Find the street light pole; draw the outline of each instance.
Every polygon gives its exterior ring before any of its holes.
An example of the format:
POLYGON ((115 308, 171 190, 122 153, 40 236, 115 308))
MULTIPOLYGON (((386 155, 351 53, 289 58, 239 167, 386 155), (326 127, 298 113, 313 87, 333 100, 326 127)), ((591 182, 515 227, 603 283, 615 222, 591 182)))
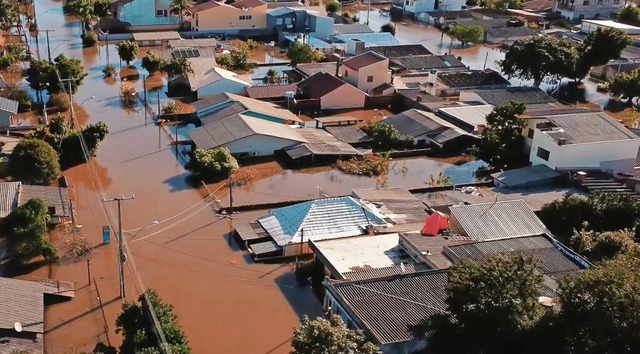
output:
POLYGON ((120 293, 120 298, 124 299, 126 295, 125 283, 124 274, 124 265, 125 257, 124 248, 122 227, 122 223, 121 202, 124 201, 135 199, 134 195, 126 196, 122 196, 114 198, 103 198, 102 202, 111 202, 115 201, 117 203, 118 211, 118 233, 119 263, 120 293))
POLYGON ((46 33, 47 47, 48 55, 48 59, 49 63, 52 63, 50 46, 49 33, 50 32, 55 32, 55 30, 51 29, 43 29, 42 31, 46 33))

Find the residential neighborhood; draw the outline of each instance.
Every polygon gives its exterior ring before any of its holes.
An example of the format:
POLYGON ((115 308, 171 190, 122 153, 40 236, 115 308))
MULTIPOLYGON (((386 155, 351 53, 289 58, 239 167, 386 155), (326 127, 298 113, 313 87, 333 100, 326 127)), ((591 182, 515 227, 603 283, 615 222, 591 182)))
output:
POLYGON ((28 0, 0 4, 0 354, 151 353, 433 354, 456 353, 554 353, 587 354, 640 352, 640 297, 640 7, 632 1, 430 1, 116 0, 28 0))

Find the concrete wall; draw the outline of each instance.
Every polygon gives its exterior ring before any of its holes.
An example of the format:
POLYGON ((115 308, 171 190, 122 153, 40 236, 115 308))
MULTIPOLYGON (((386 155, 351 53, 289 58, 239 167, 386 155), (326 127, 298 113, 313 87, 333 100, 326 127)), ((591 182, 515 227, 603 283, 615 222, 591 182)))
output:
POLYGON ((594 169, 606 171, 619 172, 627 172, 633 170, 640 145, 640 138, 618 141, 578 144, 559 145, 555 141, 538 129, 535 130, 530 156, 531 165, 543 164, 553 169, 565 170, 572 169, 594 169), (537 156, 538 148, 540 147, 550 152, 548 162, 537 156))
POLYGON ((246 94, 246 88, 251 86, 249 83, 243 84, 235 81, 223 79, 198 89, 197 93, 198 97, 201 97, 219 94, 224 92, 242 95, 246 94))
POLYGON ((239 9, 229 5, 223 5, 205 10, 195 13, 191 25, 193 31, 216 31, 234 29, 265 29, 267 26, 267 5, 266 4, 253 8, 244 9, 239 9), (247 16, 251 16, 251 20, 240 20, 240 16, 247 16))
POLYGON ((298 142, 280 138, 262 135, 251 135, 253 136, 246 137, 224 145, 226 147, 235 155, 247 154, 249 156, 269 156, 273 155, 274 151, 297 144, 298 142))
POLYGON ((321 98, 321 109, 331 109, 354 108, 362 108, 365 104, 365 93, 350 85, 342 85, 342 86, 322 97, 321 98))

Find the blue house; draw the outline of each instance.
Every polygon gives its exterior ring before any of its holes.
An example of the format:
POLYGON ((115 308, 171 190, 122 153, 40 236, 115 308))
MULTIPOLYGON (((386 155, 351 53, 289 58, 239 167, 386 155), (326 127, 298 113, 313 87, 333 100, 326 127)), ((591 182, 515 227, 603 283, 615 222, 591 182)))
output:
POLYGON ((269 10, 267 17, 267 33, 277 35, 279 40, 283 40, 285 35, 294 35, 298 33, 306 34, 312 37, 324 40, 334 34, 334 18, 323 16, 315 12, 293 7, 282 7, 275 9, 269 10))
POLYGON ((178 16, 171 13, 171 0, 118 0, 112 4, 112 10, 114 17, 125 24, 130 29, 163 30, 174 29, 178 29, 180 22, 178 16))

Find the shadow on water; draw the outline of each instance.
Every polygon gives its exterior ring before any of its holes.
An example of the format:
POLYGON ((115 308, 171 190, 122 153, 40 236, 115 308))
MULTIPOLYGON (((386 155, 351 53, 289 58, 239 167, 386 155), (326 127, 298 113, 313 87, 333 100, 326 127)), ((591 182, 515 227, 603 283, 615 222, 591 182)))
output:
POLYGON ((291 268, 291 270, 273 279, 293 310, 300 319, 305 315, 313 318, 322 314, 322 307, 316 296, 314 294, 308 282, 299 283, 293 267, 293 263, 288 263, 287 266, 291 268))
POLYGON ((193 187, 189 182, 188 176, 192 175, 188 172, 176 175, 164 180, 163 182, 171 187, 170 192, 177 192, 185 190, 192 189, 193 187))

